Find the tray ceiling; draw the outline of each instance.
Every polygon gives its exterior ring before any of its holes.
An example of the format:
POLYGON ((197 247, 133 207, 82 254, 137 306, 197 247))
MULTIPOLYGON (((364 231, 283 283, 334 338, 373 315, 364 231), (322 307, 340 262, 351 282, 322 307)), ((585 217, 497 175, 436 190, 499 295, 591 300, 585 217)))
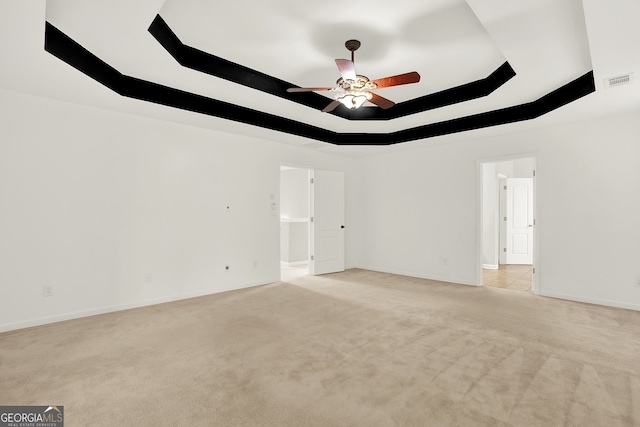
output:
MULTIPOLYGON (((229 132, 237 133, 354 156, 380 153, 372 147, 331 147, 340 137, 323 146, 314 143, 314 136, 261 126, 249 120, 222 118, 164 105, 146 105, 150 102, 124 97, 44 51, 44 30, 46 21, 109 66, 125 76, 301 124, 352 140, 349 135, 373 134, 372 144, 404 142, 393 136, 449 122, 447 134, 463 132, 490 126, 502 128, 513 119, 456 128, 456 121, 475 118, 548 100, 568 85, 582 85, 578 96, 571 94, 546 118, 535 118, 540 114, 525 114, 519 119, 546 125, 582 117, 590 98, 599 98, 583 87, 590 79, 592 90, 599 89, 602 73, 634 71, 637 60, 621 66, 627 46, 617 46, 617 56, 605 51, 605 28, 615 25, 595 1, 557 0, 552 1, 460 0, 376 2, 357 0, 349 2, 328 1, 312 3, 283 1, 257 2, 242 0, 222 4, 203 0, 130 1, 118 0, 107 2, 64 0, 31 3, 11 0, 2 8, 12 8, 26 19, 25 26, 8 25, 3 29, 27 51, 13 68, 0 73, 3 88, 229 132), (184 47, 234 64, 295 86, 331 86, 339 75, 333 59, 350 57, 343 42, 354 37, 363 42, 355 57, 357 72, 376 78, 417 70, 422 76, 420 83, 378 90, 379 94, 396 102, 387 116, 372 120, 356 119, 379 115, 379 108, 365 105, 355 116, 321 113, 313 106, 217 76, 203 65, 181 64, 150 28, 160 18, 184 47), (460 94, 462 88, 484 81, 506 66, 513 72, 481 96, 460 94), (433 99, 440 95, 440 105, 414 109, 417 99, 433 99), (43 70, 18 73, 29 62, 43 70), (443 99, 457 89, 456 103, 443 99), (575 106, 562 105, 584 96, 575 106), (39 39, 41 52, 31 52, 39 39)), ((442 131, 414 135, 419 146, 458 140, 456 136, 433 138, 442 131)), ((638 108, 636 87, 618 92, 627 109, 638 108)), ((321 94, 307 94, 317 103, 328 97, 321 94)), ((637 8, 631 0, 613 0, 637 8)), ((505 130, 496 129, 477 133, 484 135, 505 130)))

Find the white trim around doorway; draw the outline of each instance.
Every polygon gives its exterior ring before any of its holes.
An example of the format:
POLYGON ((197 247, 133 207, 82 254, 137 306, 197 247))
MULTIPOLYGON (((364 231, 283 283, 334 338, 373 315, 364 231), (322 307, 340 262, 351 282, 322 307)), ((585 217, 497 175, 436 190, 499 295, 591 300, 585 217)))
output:
POLYGON ((534 273, 532 283, 532 294, 540 295, 539 280, 541 270, 540 261, 540 218, 539 214, 540 210, 540 187, 539 182, 540 172, 540 164, 539 153, 535 152, 488 158, 477 159, 476 166, 477 187, 476 228, 476 276, 475 285, 479 287, 483 285, 483 250, 483 164, 494 163, 523 159, 534 159, 534 164, 535 176, 533 182, 534 208, 534 215, 535 223, 533 237, 534 241, 533 258, 534 273))

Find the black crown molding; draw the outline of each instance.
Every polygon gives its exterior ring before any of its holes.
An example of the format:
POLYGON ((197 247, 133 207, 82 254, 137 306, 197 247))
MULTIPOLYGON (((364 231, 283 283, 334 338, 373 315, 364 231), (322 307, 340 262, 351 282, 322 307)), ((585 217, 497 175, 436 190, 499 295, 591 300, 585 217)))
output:
POLYGON ((129 76, 123 74, 94 55, 48 22, 45 23, 45 50, 100 83, 123 96, 226 119, 338 145, 389 145, 459 132, 533 119, 595 91, 593 71, 588 72, 569 83, 532 102, 493 111, 425 125, 389 133, 339 133, 308 124, 188 92, 129 76))
MULTIPOLYGON (((180 65, 201 72, 259 90, 320 111, 330 102, 326 97, 312 92, 306 93, 290 93, 285 90, 298 86, 200 50, 182 43, 161 16, 157 15, 148 30, 151 34, 180 65)), ((506 61, 486 78, 435 93, 398 103, 392 109, 366 108, 350 110, 342 105, 328 113, 349 120, 389 120, 486 96, 490 94, 517 74, 506 61)))

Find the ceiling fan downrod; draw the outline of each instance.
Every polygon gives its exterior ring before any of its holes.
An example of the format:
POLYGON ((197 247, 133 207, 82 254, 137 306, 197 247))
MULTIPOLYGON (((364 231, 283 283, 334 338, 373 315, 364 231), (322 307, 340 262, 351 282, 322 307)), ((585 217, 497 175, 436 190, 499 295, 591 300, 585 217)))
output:
POLYGON ((361 42, 357 40, 353 39, 345 42, 345 46, 351 53, 351 61, 354 62, 354 52, 361 46, 361 42))

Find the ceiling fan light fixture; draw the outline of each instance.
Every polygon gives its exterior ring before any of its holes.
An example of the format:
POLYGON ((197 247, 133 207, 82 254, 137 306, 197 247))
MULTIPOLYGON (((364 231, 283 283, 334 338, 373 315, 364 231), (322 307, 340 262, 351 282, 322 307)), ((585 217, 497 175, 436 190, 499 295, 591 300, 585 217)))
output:
POLYGON ((356 109, 361 107, 364 103, 372 98, 372 94, 369 92, 361 92, 351 93, 347 92, 338 96, 336 99, 338 101, 342 104, 349 109, 356 109))
POLYGON ((340 91, 333 101, 324 108, 322 112, 331 112, 341 104, 351 110, 359 109, 365 102, 369 101, 376 106, 385 109, 393 107, 396 104, 390 100, 371 92, 377 89, 419 82, 421 76, 415 71, 383 78, 371 81, 367 76, 356 74, 354 59, 354 51, 360 47, 360 42, 356 40, 349 40, 345 43, 345 47, 351 52, 351 60, 343 59, 336 59, 335 62, 340 72, 341 76, 336 82, 336 87, 309 87, 305 88, 297 87, 288 88, 286 92, 340 91))

